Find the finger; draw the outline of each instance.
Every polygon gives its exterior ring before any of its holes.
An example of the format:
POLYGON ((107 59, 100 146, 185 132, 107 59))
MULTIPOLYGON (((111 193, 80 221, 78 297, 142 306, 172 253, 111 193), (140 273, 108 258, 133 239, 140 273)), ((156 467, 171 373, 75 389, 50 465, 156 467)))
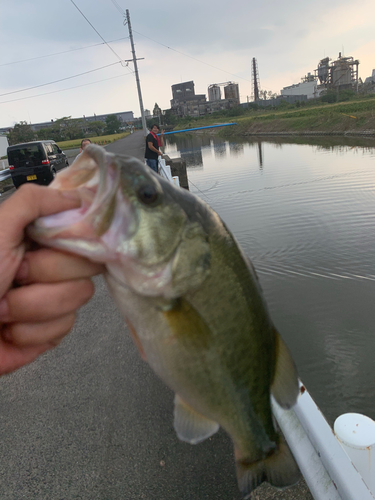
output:
POLYGON ((5 341, 14 345, 21 347, 31 347, 45 344, 58 345, 61 341, 70 331, 74 324, 76 316, 74 312, 52 320, 44 322, 26 323, 11 323, 4 326, 2 336, 5 341))
POLYGON ((49 343, 32 347, 20 347, 7 342, 0 337, 0 375, 12 372, 23 366, 32 362, 40 355, 44 352, 54 347, 54 345, 49 343))
POLYGON ((94 292, 94 286, 90 279, 81 279, 49 284, 33 284, 12 289, 8 292, 0 303, 0 322, 6 323, 19 322, 30 322, 49 321, 75 311, 89 300, 92 296, 94 292))
POLYGON ((1 241, 6 242, 7 248, 12 248, 18 246, 23 238, 23 231, 26 226, 38 217, 49 215, 76 208, 80 206, 80 200, 78 194, 74 191, 61 191, 34 184, 24 185, 7 200, 2 205, 0 209, 1 227, 1 241))
POLYGON ((103 265, 92 262, 85 258, 50 249, 40 249, 36 251, 26 253, 15 277, 16 281, 21 284, 29 284, 37 282, 44 283, 48 283, 78 279, 91 277, 98 274, 103 273, 105 269, 103 265))

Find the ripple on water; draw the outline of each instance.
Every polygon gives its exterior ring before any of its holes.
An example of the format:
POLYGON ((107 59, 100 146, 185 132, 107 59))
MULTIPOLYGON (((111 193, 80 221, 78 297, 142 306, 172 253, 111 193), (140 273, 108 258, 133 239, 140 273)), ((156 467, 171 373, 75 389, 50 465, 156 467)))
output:
POLYGON ((254 263, 273 318, 291 349, 303 380, 326 415, 331 419, 345 411, 360 411, 375 419, 375 401, 369 394, 375 394, 375 380, 372 376, 375 346, 373 302, 375 295, 375 191, 374 148, 360 151, 344 147, 320 150, 317 146, 255 142, 251 144, 243 143, 237 148, 217 143, 210 153, 206 150, 199 168, 191 168, 188 172, 192 190, 218 212, 254 263), (238 152, 233 156, 230 150, 238 152))

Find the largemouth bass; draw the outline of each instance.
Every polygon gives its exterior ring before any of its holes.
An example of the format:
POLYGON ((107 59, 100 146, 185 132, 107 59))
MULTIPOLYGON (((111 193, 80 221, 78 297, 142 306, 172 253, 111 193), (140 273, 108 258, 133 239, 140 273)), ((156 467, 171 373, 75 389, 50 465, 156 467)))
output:
POLYGON ((299 470, 284 439, 275 428, 270 403, 270 393, 282 407, 289 408, 295 403, 299 392, 296 368, 284 343, 272 323, 253 267, 221 219, 209 206, 189 192, 176 187, 156 174, 148 167, 134 158, 109 154, 102 148, 90 144, 72 166, 58 174, 50 188, 65 190, 76 189, 81 194, 82 208, 38 219, 28 230, 31 237, 42 244, 82 255, 105 264, 108 288, 124 318, 143 359, 148 362, 157 375, 175 392, 174 427, 179 439, 193 444, 198 443, 214 434, 221 426, 230 436, 234 444, 238 483, 244 498, 264 480, 277 487, 286 487, 299 481, 299 470))

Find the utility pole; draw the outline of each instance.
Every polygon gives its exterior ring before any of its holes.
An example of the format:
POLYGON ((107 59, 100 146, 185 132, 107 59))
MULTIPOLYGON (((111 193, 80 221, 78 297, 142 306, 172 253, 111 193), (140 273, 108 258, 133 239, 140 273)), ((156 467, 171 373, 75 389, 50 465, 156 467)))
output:
POLYGON ((132 32, 130 18, 129 11, 127 8, 126 13, 126 22, 128 26, 129 34, 132 50, 133 60, 137 86, 139 101, 140 109, 141 113, 142 125, 144 136, 145 138, 147 135, 147 129, 145 117, 142 97, 139 76, 138 72, 137 61, 134 45, 132 32))

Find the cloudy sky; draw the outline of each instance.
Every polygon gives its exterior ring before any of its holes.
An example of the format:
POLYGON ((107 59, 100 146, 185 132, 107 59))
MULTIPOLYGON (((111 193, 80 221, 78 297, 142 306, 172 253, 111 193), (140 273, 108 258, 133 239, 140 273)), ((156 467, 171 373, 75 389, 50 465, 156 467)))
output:
POLYGON ((308 72, 313 72, 322 57, 336 58, 339 52, 360 60, 359 74, 364 80, 375 67, 375 0, 349 0, 298 0, 264 0, 260 2, 249 0, 182 1, 116 0, 47 0, 0 0, 0 127, 11 126, 20 121, 35 123, 68 116, 77 117, 132 110, 137 117, 140 113, 133 64, 126 67, 119 61, 132 58, 128 29, 123 23, 125 10, 129 9, 138 58, 145 58, 138 62, 144 107, 152 110, 156 101, 162 109, 170 108, 171 85, 194 79, 196 93, 207 93, 208 84, 230 81, 238 82, 243 103, 251 93, 251 58, 257 57, 261 88, 279 93, 282 87, 298 82, 308 72))

